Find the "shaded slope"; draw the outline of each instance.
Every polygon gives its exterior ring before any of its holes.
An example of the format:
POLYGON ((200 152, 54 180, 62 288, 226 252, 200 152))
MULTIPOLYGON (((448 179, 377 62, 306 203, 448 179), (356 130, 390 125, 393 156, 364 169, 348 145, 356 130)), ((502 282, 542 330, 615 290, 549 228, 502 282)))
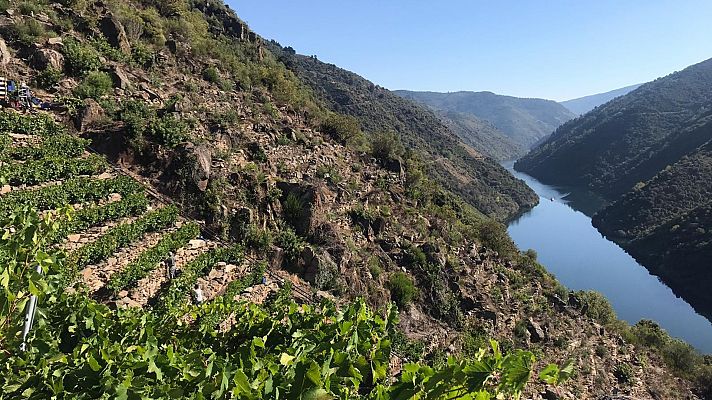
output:
MULTIPOLYGON (((640 186, 597 214, 593 219, 593 224, 606 235, 624 244, 627 250, 644 263, 655 274, 659 276, 677 293, 683 297, 708 318, 712 317, 712 294, 708 289, 712 283, 712 269, 709 262, 712 252, 712 187, 712 141, 661 172, 644 185, 640 186)), ((709 132, 712 128, 712 122, 704 127, 709 132)))
POLYGON ((525 147, 516 143, 495 127, 491 123, 481 120, 470 114, 448 111, 441 111, 439 114, 444 122, 460 139, 480 152, 499 161, 516 159, 526 153, 525 147))
POLYGON ((644 85, 625 96, 616 99, 583 116, 564 124, 548 139, 516 163, 515 169, 531 174, 545 182, 588 188, 612 200, 631 189, 637 182, 648 180, 663 168, 706 141, 706 132, 694 129, 706 119, 712 104, 712 60, 708 60, 666 77, 644 85))
POLYGON ((592 110, 597 107, 610 101, 617 97, 625 95, 641 86, 643 84, 635 84, 603 93, 596 94, 560 102, 561 104, 573 113, 577 115, 582 115, 592 110))
POLYGON ((489 92, 461 92, 447 93, 402 91, 395 92, 404 97, 418 101, 438 110, 468 113, 490 122, 516 143, 524 147, 530 147, 553 132, 558 126, 574 117, 570 111, 561 105, 553 101, 541 99, 530 99, 499 95, 489 92))

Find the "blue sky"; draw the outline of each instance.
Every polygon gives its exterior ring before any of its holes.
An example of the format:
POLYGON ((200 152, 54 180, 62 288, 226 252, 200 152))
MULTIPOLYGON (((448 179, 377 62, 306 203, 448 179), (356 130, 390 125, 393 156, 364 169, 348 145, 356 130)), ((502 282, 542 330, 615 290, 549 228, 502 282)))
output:
POLYGON ((228 4, 260 35, 292 47, 302 54, 317 55, 319 59, 353 71, 389 89, 430 90, 434 91, 485 90, 508 95, 566 100, 651 80, 712 57, 712 0, 460 0, 454 1, 397 0, 383 1, 305 0, 227 0, 228 4))

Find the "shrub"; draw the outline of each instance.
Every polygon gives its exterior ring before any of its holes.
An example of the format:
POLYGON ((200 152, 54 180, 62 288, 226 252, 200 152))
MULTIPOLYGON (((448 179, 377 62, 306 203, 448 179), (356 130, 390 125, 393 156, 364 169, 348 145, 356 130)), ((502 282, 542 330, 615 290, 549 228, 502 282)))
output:
POLYGON ((517 251, 516 247, 509 236, 504 225, 492 219, 486 218, 478 227, 478 236, 482 243, 487 247, 498 252, 501 256, 508 257, 515 253, 517 251))
POLYGON ((650 320, 641 320, 630 328, 630 333, 632 334, 635 341, 641 344, 649 347, 662 348, 670 339, 669 335, 655 322, 650 320))
POLYGON ((29 46, 36 42, 41 38, 47 35, 44 25, 33 19, 23 19, 23 20, 16 22, 12 27, 11 37, 25 46, 29 46))
POLYGON ((53 87, 58 83, 62 76, 62 72, 52 67, 49 67, 44 70, 38 73, 34 80, 35 81, 35 85, 43 89, 49 89, 53 87))
POLYGON ((298 260, 304 247, 304 240, 299 236, 290 228, 286 228, 281 231, 277 237, 277 244, 283 249, 285 256, 285 260, 289 263, 296 263, 298 260))
POLYGON ((301 219, 304 212, 305 207, 301 199, 293 193, 289 193, 284 201, 282 205, 284 217, 287 222, 293 225, 297 223, 301 219))
POLYGON ((382 270, 380 259, 377 256, 373 255, 368 259, 368 265, 369 271, 374 279, 378 279, 383 271, 382 270))
POLYGON ((65 57, 65 63, 68 73, 69 73, 75 76, 85 76, 90 72, 99 69, 102 65, 97 51, 93 47, 81 43, 71 38, 64 41, 62 48, 62 51, 65 57))
POLYGON ((205 80, 212 83, 217 83, 221 81, 220 76, 218 70, 214 67, 211 66, 204 69, 202 75, 205 80))
POLYGON ((404 149, 399 139, 398 135, 394 132, 380 132, 372 135, 371 134, 370 141, 371 154, 377 159, 383 162, 396 158, 404 153, 404 149))
POLYGON ((189 128, 187 123, 171 114, 165 114, 164 116, 155 119, 149 122, 145 132, 146 134, 158 143, 172 148, 189 139, 188 132, 189 128))
POLYGON ((600 323, 605 325, 613 322, 617 319, 615 313, 612 307, 606 298, 600 293, 593 291, 579 291, 574 293, 574 295, 581 304, 586 315, 596 320, 600 323))
POLYGON ((662 353, 667 365, 673 368, 679 372, 686 373, 693 371, 695 367, 701 362, 701 358, 692 346, 678 339, 673 339, 662 349, 662 353))
POLYGON ((633 371, 630 365, 626 363, 622 363, 617 365, 614 371, 614 375, 619 383, 633 383, 633 371))
POLYGON ((92 98, 97 99, 109 93, 113 86, 112 79, 107 73, 99 71, 95 71, 88 74, 81 83, 74 91, 75 95, 81 98, 92 98))
POLYGON ((462 338, 462 347, 463 353, 467 356, 472 357, 476 356, 480 349, 488 348, 489 344, 488 336, 485 331, 481 328, 468 327, 465 331, 462 338))
POLYGON ((42 11, 41 5, 33 1, 34 2, 23 1, 18 4, 18 9, 22 15, 30 16, 31 15, 36 14, 42 11))
POLYGON ((391 293, 391 298, 399 308, 402 308, 409 304, 416 296, 418 292, 411 277, 407 274, 403 272, 396 272, 389 276, 388 287, 391 293))
POLYGON ((343 144, 348 143, 363 136, 359 122, 354 117, 334 113, 329 115, 329 116, 321 125, 322 132, 330 136, 335 140, 343 144))
POLYGON ((154 60, 154 55, 152 50, 147 46, 139 42, 134 45, 132 49, 131 59, 135 64, 144 68, 149 68, 153 66, 154 60))

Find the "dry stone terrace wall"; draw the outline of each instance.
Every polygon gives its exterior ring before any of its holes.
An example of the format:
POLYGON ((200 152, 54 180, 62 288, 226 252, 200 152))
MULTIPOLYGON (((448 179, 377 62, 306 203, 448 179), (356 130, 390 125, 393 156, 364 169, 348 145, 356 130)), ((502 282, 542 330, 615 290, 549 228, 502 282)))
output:
MULTIPOLYGON (((112 232, 137 225, 147 214, 159 212, 167 207, 162 198, 156 198, 147 193, 150 199, 145 211, 126 215, 121 214, 131 211, 121 209, 119 203, 136 193, 144 191, 139 184, 128 189, 118 185, 116 191, 109 186, 105 189, 106 195, 96 194, 87 197, 80 195, 82 183, 90 184, 94 181, 108 181, 125 178, 123 171, 110 168, 106 163, 104 168, 98 169, 91 175, 67 175, 67 179, 53 180, 43 180, 43 175, 38 175, 35 184, 5 185, 0 189, 0 203, 8 208, 35 193, 39 194, 48 188, 62 194, 68 179, 77 178, 74 198, 83 200, 72 205, 81 221, 60 218, 60 225, 66 227, 56 246, 66 252, 71 260, 73 255, 81 253, 89 248, 108 245, 116 247, 112 254, 100 257, 97 262, 82 267, 77 273, 78 278, 94 298, 113 306, 124 307, 150 307, 169 283, 165 267, 162 260, 151 267, 151 271, 132 286, 115 294, 110 293, 107 286, 113 276, 134 262, 168 235, 173 233, 189 222, 180 217, 174 222, 150 231, 132 233, 135 239, 128 242, 119 238, 119 242, 105 240, 112 232), (72 226, 85 226, 80 230, 73 230, 72 226), (115 209, 106 213, 106 208, 113 205, 115 209)), ((2 141, 0 170, 9 173, 28 165, 26 160, 34 159, 41 163, 46 157, 95 158, 100 157, 83 150, 78 153, 76 147, 58 148, 52 136, 10 132, 0 132, 7 140, 2 141)), ((204 276, 200 276, 197 281, 203 289, 206 300, 211 300, 225 293, 227 286, 232 282, 248 275, 252 269, 250 262, 236 265, 219 262, 204 276)), ((203 237, 192 239, 176 250, 177 275, 181 275, 181 268, 205 252, 225 245, 203 237)), ((242 300, 254 300, 260 303, 279 289, 282 280, 275 281, 271 279, 257 290, 249 287, 242 293, 236 295, 242 300)), ((41 212, 45 214, 52 211, 56 204, 52 201, 41 212)), ((77 137, 75 142, 83 147, 86 143, 77 137)), ((186 292, 186 303, 192 301, 186 292)), ((67 140, 67 134, 62 134, 62 140, 67 140)), ((133 206, 139 210, 143 207, 133 206)))

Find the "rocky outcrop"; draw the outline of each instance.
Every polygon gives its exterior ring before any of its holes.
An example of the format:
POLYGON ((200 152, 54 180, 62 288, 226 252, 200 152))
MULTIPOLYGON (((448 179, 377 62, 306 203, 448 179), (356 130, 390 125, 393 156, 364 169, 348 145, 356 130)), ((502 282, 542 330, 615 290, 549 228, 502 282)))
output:
POLYGON ((194 159, 194 163, 192 173, 192 178, 199 190, 204 191, 207 189, 211 171, 212 157, 212 152, 210 148, 204 145, 194 146, 191 142, 186 148, 194 159))
POLYGON ((0 65, 7 65, 10 61, 11 59, 11 55, 4 40, 0 37, 0 65))
POLYGON ((121 67, 116 66, 111 69, 109 73, 112 79, 113 85, 114 87, 122 89, 127 89, 130 85, 130 81, 127 75, 121 67))
POLYGON ((76 128, 80 131, 84 131, 89 128, 96 125, 106 117, 104 109, 93 99, 85 99, 85 106, 80 113, 78 113, 75 123, 76 128))
POLYGON ((313 221, 312 220, 314 208, 318 207, 320 203, 320 199, 318 195, 318 191, 316 187, 312 185, 306 185, 298 183, 284 182, 278 182, 277 186, 281 191, 282 194, 280 200, 285 218, 294 228, 297 233, 303 236, 309 234, 312 228, 313 221))
POLYGON ((110 13, 101 19, 99 26, 102 33, 106 38, 110 45, 126 54, 130 54, 131 50, 131 46, 129 42, 124 28, 120 21, 112 14, 110 13))
POLYGON ((64 56, 58 51, 46 48, 37 48, 30 58, 30 65, 34 68, 40 70, 44 70, 48 68, 52 68, 59 71, 63 70, 64 66, 64 56))

